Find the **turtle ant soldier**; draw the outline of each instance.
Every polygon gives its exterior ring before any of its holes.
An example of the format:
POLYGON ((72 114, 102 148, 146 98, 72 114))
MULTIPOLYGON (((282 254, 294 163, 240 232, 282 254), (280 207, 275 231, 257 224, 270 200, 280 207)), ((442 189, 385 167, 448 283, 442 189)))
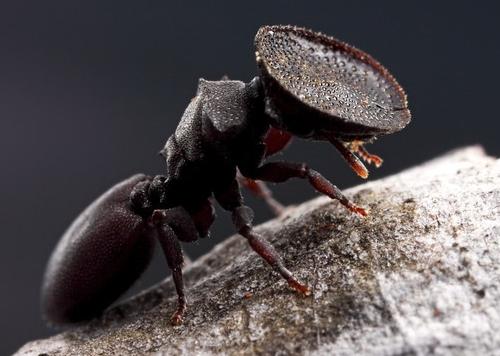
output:
POLYGON ((255 39, 256 57, 260 75, 248 83, 234 80, 207 81, 200 79, 197 93, 188 106, 175 132, 168 140, 162 152, 167 164, 167 174, 154 176, 136 175, 116 185, 88 207, 65 233, 55 250, 48 265, 42 290, 42 300, 45 313, 49 320, 59 323, 80 321, 98 315, 124 292, 139 277, 150 261, 155 240, 160 242, 172 273, 178 296, 178 305, 172 317, 173 325, 182 323, 187 305, 182 277, 183 255, 179 241, 190 242, 206 236, 214 220, 213 198, 226 210, 230 212, 236 229, 257 253, 286 280, 291 288, 304 295, 310 294, 309 287, 297 280, 285 266, 277 251, 252 228, 253 211, 243 203, 239 182, 266 200, 277 213, 283 208, 272 197, 261 181, 279 183, 295 178, 304 179, 318 191, 338 201, 349 210, 362 216, 367 216, 366 210, 347 199, 339 189, 318 172, 303 164, 284 162, 266 162, 266 158, 282 150, 294 136, 331 142, 359 176, 366 178, 369 172, 355 154, 379 167, 383 160, 365 151, 363 144, 383 135, 402 130, 411 120, 404 91, 387 69, 366 53, 326 35, 291 26, 266 26, 259 30, 255 39))

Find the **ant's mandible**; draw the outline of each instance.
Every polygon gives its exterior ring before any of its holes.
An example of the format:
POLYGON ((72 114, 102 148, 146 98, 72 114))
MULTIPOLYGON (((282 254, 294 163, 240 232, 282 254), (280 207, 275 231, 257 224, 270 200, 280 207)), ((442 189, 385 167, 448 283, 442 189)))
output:
POLYGON ((42 288, 42 303, 45 316, 54 323, 75 322, 95 317, 127 290, 146 268, 152 256, 155 240, 159 241, 171 270, 178 296, 178 305, 171 319, 175 325, 182 322, 187 306, 182 277, 183 255, 180 242, 190 242, 207 236, 214 219, 213 197, 225 210, 230 211, 237 232, 246 238, 252 249, 282 276, 293 289, 304 295, 310 294, 309 287, 297 280, 285 266, 277 250, 252 228, 253 211, 244 205, 240 190, 240 184, 265 199, 277 214, 282 209, 261 181, 279 183, 294 178, 304 179, 318 191, 338 201, 352 212, 365 216, 367 212, 347 199, 338 188, 319 173, 306 165, 286 162, 265 162, 268 157, 282 150, 294 136, 331 142, 358 175, 364 178, 368 177, 368 171, 355 154, 378 167, 382 162, 381 158, 366 151, 363 145, 379 136, 402 130, 411 120, 404 91, 387 69, 369 55, 334 38, 302 28, 287 26, 267 26, 260 29, 255 37, 256 59, 261 74, 248 83, 234 80, 199 81, 197 93, 188 106, 174 134, 168 139, 162 152, 167 164, 167 174, 155 176, 136 175, 114 186, 89 206, 74 222, 59 242, 48 264, 42 288))

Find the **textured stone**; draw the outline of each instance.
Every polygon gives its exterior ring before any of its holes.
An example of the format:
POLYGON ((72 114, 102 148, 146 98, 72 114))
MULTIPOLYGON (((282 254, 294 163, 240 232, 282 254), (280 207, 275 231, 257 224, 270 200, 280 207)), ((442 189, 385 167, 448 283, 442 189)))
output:
POLYGON ((253 253, 242 237, 232 236, 186 268, 185 272, 190 306, 184 325, 175 328, 168 323, 175 306, 175 292, 170 279, 110 310, 102 318, 50 338, 29 343, 18 351, 18 355, 130 355, 154 353, 165 354, 256 354, 395 355, 407 354, 424 355, 500 354, 500 161, 485 155, 479 147, 472 147, 456 151, 427 163, 381 180, 370 182, 345 191, 356 202, 370 209, 369 217, 362 219, 347 212, 337 202, 321 197, 291 209, 282 217, 257 227, 281 252, 289 269, 313 288, 313 296, 304 298, 289 290, 284 282, 253 253))

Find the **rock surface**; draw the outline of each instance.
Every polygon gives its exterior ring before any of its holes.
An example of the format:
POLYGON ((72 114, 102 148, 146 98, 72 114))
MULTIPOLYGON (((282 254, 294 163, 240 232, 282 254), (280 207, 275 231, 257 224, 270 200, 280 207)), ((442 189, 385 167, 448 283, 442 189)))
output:
POLYGON ((132 355, 154 353, 169 355, 224 354, 428 355, 500 354, 500 161, 485 155, 478 146, 460 150, 390 177, 359 186, 345 191, 352 199, 372 212, 364 220, 346 212, 337 202, 321 197, 289 210, 284 216, 259 226, 258 230, 270 240, 282 254, 289 269, 313 288, 313 296, 304 298, 289 290, 284 282, 253 253, 241 237, 233 236, 193 263, 185 271, 190 307, 184 325, 176 327, 169 325, 169 317, 174 310, 176 295, 170 279, 110 310, 102 318, 45 340, 30 342, 18 351, 17 355, 132 355))

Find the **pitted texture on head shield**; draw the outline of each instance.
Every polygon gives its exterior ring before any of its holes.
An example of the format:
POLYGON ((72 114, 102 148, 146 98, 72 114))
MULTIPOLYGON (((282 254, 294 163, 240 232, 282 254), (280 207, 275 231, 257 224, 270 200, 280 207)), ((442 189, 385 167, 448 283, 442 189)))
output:
POLYGON ((311 120, 311 114, 322 117, 322 124, 327 131, 336 130, 343 134, 377 135, 390 133, 401 130, 409 123, 411 116, 407 106, 406 94, 391 74, 379 63, 367 54, 334 38, 305 29, 289 26, 265 26, 258 31, 255 41, 257 61, 261 70, 271 115, 309 115, 302 120, 311 120), (292 100, 299 105, 291 111, 287 106, 292 100), (290 96, 286 101, 281 96, 290 96))

